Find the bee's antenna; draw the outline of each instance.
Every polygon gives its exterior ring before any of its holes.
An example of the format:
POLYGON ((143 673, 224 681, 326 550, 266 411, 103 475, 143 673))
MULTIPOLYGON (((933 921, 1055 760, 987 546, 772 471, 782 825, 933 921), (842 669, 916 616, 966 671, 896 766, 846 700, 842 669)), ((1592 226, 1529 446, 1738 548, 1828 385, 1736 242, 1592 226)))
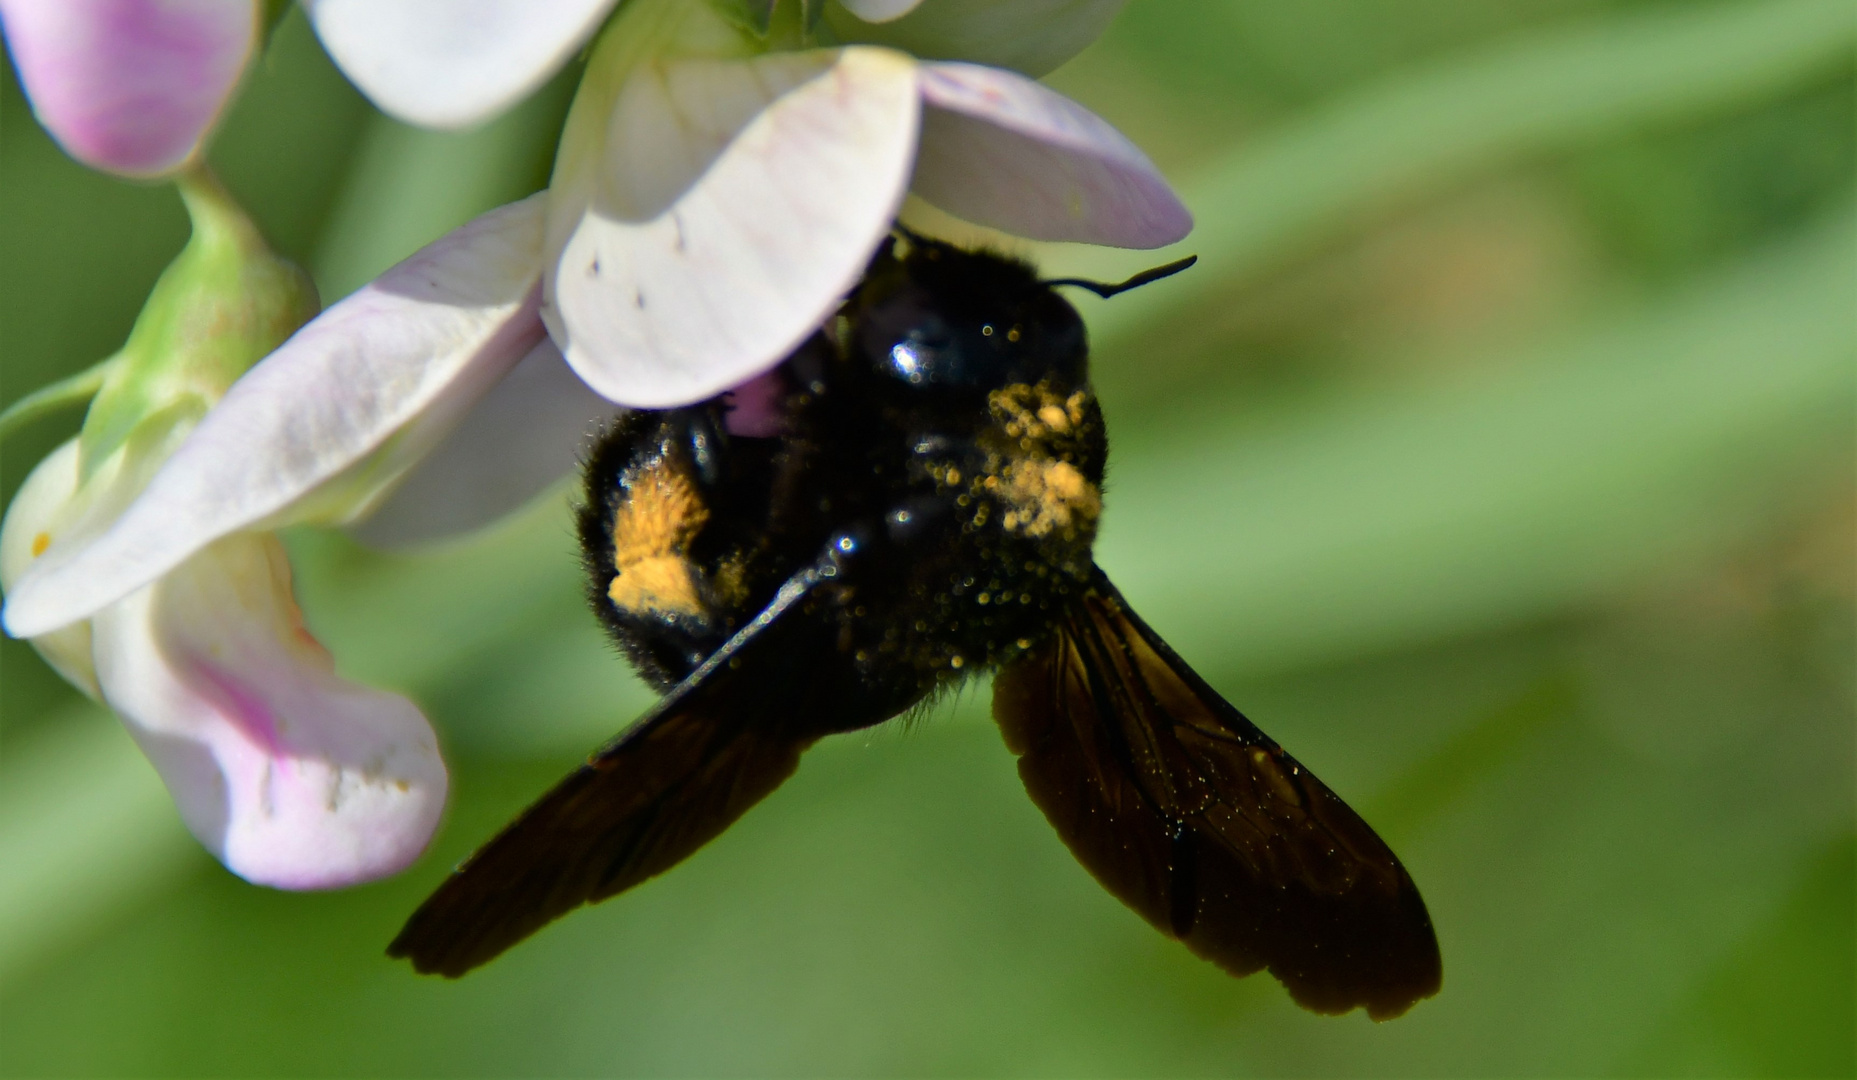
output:
POLYGON ((1042 283, 1048 286, 1070 285, 1085 288, 1105 299, 1126 291, 1181 272, 1196 263, 1198 255, 1191 255, 1182 259, 1141 272, 1120 283, 1109 284, 1082 279, 1053 279, 1042 283))

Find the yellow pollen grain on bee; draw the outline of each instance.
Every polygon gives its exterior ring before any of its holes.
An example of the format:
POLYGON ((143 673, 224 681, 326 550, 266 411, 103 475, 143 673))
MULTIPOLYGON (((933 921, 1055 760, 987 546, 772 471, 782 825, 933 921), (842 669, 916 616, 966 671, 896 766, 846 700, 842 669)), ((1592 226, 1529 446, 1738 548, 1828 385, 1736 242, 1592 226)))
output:
POLYGON ((962 656, 957 654, 949 657, 949 663, 952 668, 959 669, 963 667, 965 662, 962 656))
POLYGON ((606 592, 615 606, 628 611, 696 615, 702 612, 695 570, 686 557, 687 546, 708 519, 708 511, 688 477, 661 458, 630 474, 624 482, 629 497, 617 510, 611 531, 616 572, 606 592))
POLYGON ((1008 467, 1006 498, 1012 507, 1001 518, 1007 531, 1021 532, 1032 538, 1042 538, 1059 529, 1069 529, 1079 525, 1093 525, 1101 513, 1100 491, 1071 462, 1047 460, 1019 460, 1008 467))
POLYGON ((40 532, 33 536, 30 547, 31 556, 36 558, 42 555, 50 546, 52 538, 48 532, 40 532))
POLYGON ((1052 404, 1048 404, 1041 407, 1037 414, 1039 419, 1048 427, 1057 432, 1067 431, 1071 425, 1069 417, 1064 409, 1052 404))
POLYGON ((1009 329, 1006 336, 1008 341, 1016 343, 1021 339, 1022 335, 1020 328, 1015 326, 1009 329))

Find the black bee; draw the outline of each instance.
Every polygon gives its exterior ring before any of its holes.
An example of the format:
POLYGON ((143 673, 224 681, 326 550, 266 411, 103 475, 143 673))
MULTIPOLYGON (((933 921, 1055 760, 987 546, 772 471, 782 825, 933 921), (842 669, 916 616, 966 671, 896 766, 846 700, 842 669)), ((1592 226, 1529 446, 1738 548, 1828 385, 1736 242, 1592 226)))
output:
POLYGON ((1187 259, 1116 285, 1041 280, 1027 264, 903 233, 886 243, 836 317, 761 381, 696 406, 628 414, 606 434, 588 464, 580 529, 595 611, 662 700, 472 856, 414 914, 388 950, 423 971, 459 977, 580 904, 606 899, 668 869, 710 840, 796 771, 801 753, 823 736, 884 723, 981 671, 995 671, 994 711, 1029 793, 1085 868, 1153 925, 1238 976, 1268 967, 1306 1009, 1392 1018, 1438 989, 1442 972, 1432 925, 1411 878, 1382 840, 1332 792, 1214 691, 1135 613, 1092 560, 1107 449, 1104 421, 1089 384, 1084 324, 1053 286, 1084 285, 1105 296, 1185 268, 1187 259))

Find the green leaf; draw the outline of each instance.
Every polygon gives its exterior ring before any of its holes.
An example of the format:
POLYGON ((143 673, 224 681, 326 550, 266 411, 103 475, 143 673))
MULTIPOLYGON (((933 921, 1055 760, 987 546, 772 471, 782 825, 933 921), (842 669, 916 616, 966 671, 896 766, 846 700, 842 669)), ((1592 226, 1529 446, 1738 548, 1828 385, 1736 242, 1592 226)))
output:
POLYGON ((1788 507, 1844 481, 1853 404, 1850 368, 1857 332, 1850 297, 1857 293, 1857 224, 1847 211, 1784 248, 1751 258, 1665 302, 1521 356, 1496 354, 1463 367, 1474 374, 1292 409, 1235 431, 1227 421, 1178 426, 1163 448, 1112 461, 1099 560, 1134 603, 1189 655, 1214 645, 1253 672, 1326 661, 1413 640, 1485 630, 1584 605, 1661 568, 1719 556, 1788 507))
MULTIPOLYGON (((1261 136, 1181 184, 1184 200, 1196 215, 1196 230, 1178 245, 1138 257, 1144 266, 1198 252, 1201 264, 1174 280, 1087 307, 1091 334, 1098 352, 1136 351, 1153 329, 1220 298, 1297 250, 1333 237, 1374 212, 1515 158, 1552 152, 1644 125, 1677 121, 1783 91, 1847 64, 1857 37, 1857 5, 1804 0, 1660 6, 1637 14, 1523 35, 1512 42, 1393 76, 1261 136)), ((1135 267, 1129 253, 1049 247, 1040 262, 1054 275, 1119 281, 1135 267)))
POLYGON ((33 962, 75 942, 99 923, 136 902, 155 887, 201 865, 205 857, 183 827, 159 778, 124 730, 102 708, 85 704, 58 714, 30 736, 10 741, 0 773, 0 926, 0 983, 9 983, 33 962))

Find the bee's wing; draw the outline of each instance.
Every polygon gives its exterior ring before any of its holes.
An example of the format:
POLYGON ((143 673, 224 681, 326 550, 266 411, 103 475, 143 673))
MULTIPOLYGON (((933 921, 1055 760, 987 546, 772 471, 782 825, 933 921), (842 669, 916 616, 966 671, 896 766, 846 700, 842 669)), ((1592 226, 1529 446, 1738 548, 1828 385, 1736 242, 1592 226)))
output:
POLYGON ((1099 570, 1092 585, 1072 606, 1049 639, 996 676, 994 710, 1028 791, 1076 856, 1106 888, 1157 927, 1236 975, 1268 967, 1299 1004, 1316 1012, 1340 1013, 1362 1005, 1375 1020, 1396 1016, 1440 987, 1441 965, 1433 929, 1416 887, 1393 853, 1350 808, 1207 685, 1128 606, 1099 570))
POLYGON ((576 769, 463 863, 413 914, 388 949, 389 956, 410 959, 417 971, 456 977, 488 961, 554 919, 581 905, 615 895, 673 866, 712 839, 795 772, 801 752, 819 736, 805 718, 830 703, 817 700, 825 691, 786 655, 775 620, 819 579, 817 566, 790 579, 772 604, 623 734, 576 769))

